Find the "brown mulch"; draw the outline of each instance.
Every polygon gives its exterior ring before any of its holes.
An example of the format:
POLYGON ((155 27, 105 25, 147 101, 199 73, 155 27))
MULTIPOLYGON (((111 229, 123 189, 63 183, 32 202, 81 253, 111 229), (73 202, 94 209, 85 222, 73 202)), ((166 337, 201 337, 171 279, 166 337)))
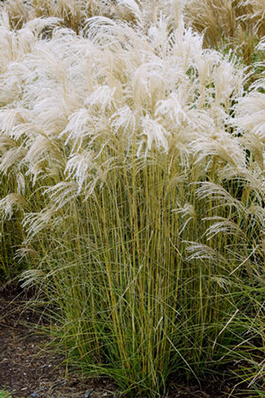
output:
MULTIPOLYGON (((11 292, 0 289, 0 389, 8 390, 13 398, 21 397, 30 398, 71 398, 78 397, 91 398, 116 397, 120 396, 118 389, 112 381, 104 378, 98 379, 88 379, 67 370, 63 364, 64 358, 58 354, 53 354, 46 348, 49 344, 49 339, 38 332, 38 326, 45 321, 31 309, 22 309, 29 298, 23 293, 11 292)), ((234 383, 227 381, 225 374, 221 377, 212 376, 203 382, 201 388, 196 384, 188 386, 179 382, 173 385, 166 398, 215 398, 228 397, 232 391, 234 383)), ((243 397, 252 397, 252 395, 239 395, 243 397)))
POLYGON ((115 388, 112 382, 106 379, 87 379, 66 372, 65 366, 62 365, 64 358, 58 354, 52 354, 47 348, 49 344, 49 339, 38 332, 38 328, 44 321, 33 311, 29 309, 24 309, 27 298, 24 294, 17 295, 13 291, 11 294, 6 292, 0 291, 0 390, 3 389, 11 393, 12 398, 23 397, 27 398, 29 397, 44 398, 85 397, 89 398, 114 397, 115 388))

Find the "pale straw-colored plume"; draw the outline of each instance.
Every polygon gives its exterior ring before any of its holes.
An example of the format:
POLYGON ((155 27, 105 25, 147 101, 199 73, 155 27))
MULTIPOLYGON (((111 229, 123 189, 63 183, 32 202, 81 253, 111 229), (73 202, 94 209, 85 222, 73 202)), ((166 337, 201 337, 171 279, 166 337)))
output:
POLYGON ((1 216, 7 219, 11 219, 14 213, 18 210, 23 209, 27 207, 27 203, 23 196, 17 193, 11 193, 4 198, 0 200, 0 210, 1 216))
POLYGON ((51 19, 40 21, 33 20, 15 34, 15 43, 20 41, 25 29, 32 33, 31 46, 17 62, 16 88, 20 84, 24 91, 15 91, 2 115, 2 131, 18 143, 15 148, 11 148, 2 160, 2 171, 7 170, 17 160, 28 167, 27 174, 34 183, 40 178, 45 180, 45 173, 49 173, 48 180, 65 176, 66 181, 58 181, 47 192, 54 201, 58 189, 57 207, 68 203, 73 194, 85 194, 84 187, 91 193, 96 185, 104 180, 100 165, 110 156, 127 154, 133 147, 138 157, 146 157, 155 149, 159 152, 169 153, 173 148, 181 148, 181 165, 189 164, 188 157, 193 156, 198 164, 197 176, 212 167, 208 159, 215 159, 215 170, 229 164, 236 168, 244 168, 244 155, 238 140, 226 131, 230 121, 231 100, 242 93, 243 71, 234 62, 224 58, 215 51, 203 51, 202 38, 181 24, 172 31, 170 19, 162 16, 145 26, 145 2, 140 6, 133 2, 119 2, 132 11, 138 21, 135 28, 124 22, 99 16, 89 20, 84 30, 84 37, 76 36, 71 30, 56 29, 49 41, 40 38, 36 26, 52 26, 56 21, 51 19), (71 179, 74 187, 77 182, 79 188, 70 192, 71 179), (89 157, 92 153, 96 163, 89 157))

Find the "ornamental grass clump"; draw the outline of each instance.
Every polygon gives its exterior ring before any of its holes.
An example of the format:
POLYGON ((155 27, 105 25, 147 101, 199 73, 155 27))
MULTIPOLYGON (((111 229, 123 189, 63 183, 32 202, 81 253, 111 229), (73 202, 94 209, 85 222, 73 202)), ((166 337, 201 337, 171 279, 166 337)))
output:
POLYGON ((101 16, 89 18, 79 36, 72 30, 58 27, 56 18, 30 20, 15 32, 3 13, 2 26, 4 55, 1 60, 0 166, 2 182, 0 207, 6 230, 15 229, 19 236, 12 246, 16 246, 16 259, 29 267, 23 274, 23 286, 34 286, 50 310, 52 333, 64 348, 68 360, 91 374, 110 375, 124 391, 152 396, 166 393, 168 382, 171 378, 197 379, 230 363, 242 364, 250 388, 260 388, 263 379, 264 327, 264 176, 262 94, 256 89, 248 95, 244 92, 244 69, 235 60, 216 51, 203 49, 203 37, 184 26, 176 3, 164 14, 161 5, 150 23, 150 3, 140 7, 135 1, 123 1, 123 6, 133 17, 133 22, 101 16), (250 116, 251 109, 256 111, 257 123, 250 116))

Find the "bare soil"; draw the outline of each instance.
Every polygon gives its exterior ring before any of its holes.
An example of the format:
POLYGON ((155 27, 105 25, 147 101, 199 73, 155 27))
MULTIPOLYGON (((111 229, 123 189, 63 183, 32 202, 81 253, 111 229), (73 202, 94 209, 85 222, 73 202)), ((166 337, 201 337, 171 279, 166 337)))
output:
MULTIPOLYGON (((120 397, 119 390, 111 380, 103 378, 90 379, 67 369, 63 364, 64 359, 61 355, 52 353, 47 348, 49 344, 49 338, 39 333, 39 326, 45 321, 31 309, 25 309, 25 303, 31 299, 22 293, 0 289, 0 388, 10 392, 12 398, 22 397, 29 398, 33 397, 40 398, 67 398, 82 397, 87 398, 120 397)), ((196 384, 186 385, 180 381, 173 383, 167 398, 215 398, 228 397, 233 389, 234 383, 229 376, 229 370, 219 377, 212 376, 201 383, 201 387, 196 384)), ((240 394, 240 397, 252 397, 252 395, 240 394)), ((129 398, 123 394, 123 398, 129 398)), ((138 395, 137 398, 145 398, 138 395)))

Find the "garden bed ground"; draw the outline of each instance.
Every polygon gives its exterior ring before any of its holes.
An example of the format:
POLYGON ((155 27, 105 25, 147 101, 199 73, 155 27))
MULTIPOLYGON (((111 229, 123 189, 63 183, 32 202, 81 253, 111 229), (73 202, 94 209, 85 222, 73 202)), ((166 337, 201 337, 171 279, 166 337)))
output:
MULTIPOLYGON (((49 398, 80 397, 95 398, 119 396, 118 389, 109 379, 88 379, 67 370, 62 364, 64 357, 53 354, 47 349, 49 345, 49 339, 38 332, 38 327, 41 318, 33 311, 24 307, 28 297, 21 293, 0 290, 0 388, 8 391, 12 394, 12 398, 23 397, 49 398)), ((166 397, 171 398, 209 398, 228 397, 232 390, 235 380, 231 380, 231 371, 227 370, 221 377, 212 377, 202 382, 201 390, 197 384, 187 385, 179 382, 172 386, 171 392, 166 397)), ((240 397, 250 397, 253 395, 240 394, 240 397)))

